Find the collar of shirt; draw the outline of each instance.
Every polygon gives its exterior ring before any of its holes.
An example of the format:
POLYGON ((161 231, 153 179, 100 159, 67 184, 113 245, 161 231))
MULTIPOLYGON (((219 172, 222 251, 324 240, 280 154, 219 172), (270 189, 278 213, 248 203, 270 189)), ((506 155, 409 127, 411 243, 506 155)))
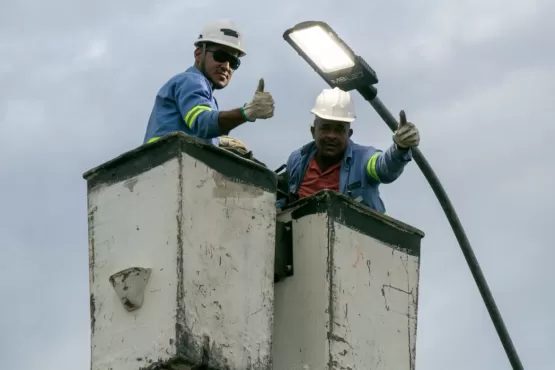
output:
POLYGON ((186 72, 194 73, 197 74, 201 76, 205 79, 207 83, 212 89, 213 91, 213 85, 211 81, 206 78, 206 77, 199 69, 194 66, 192 66, 188 68, 187 67, 186 72))

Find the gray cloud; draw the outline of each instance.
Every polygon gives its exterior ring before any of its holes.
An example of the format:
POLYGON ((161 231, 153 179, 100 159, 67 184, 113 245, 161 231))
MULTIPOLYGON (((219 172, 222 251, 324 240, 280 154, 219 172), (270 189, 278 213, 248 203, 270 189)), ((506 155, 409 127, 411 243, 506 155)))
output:
MULTIPOLYGON (((217 94, 222 109, 238 106, 250 99, 261 76, 276 99, 276 118, 242 126, 234 132, 269 166, 276 169, 292 150, 309 140, 310 107, 324 83, 282 39, 283 30, 301 20, 314 19, 326 20, 378 71, 380 96, 395 115, 402 108, 422 131, 422 148, 453 200, 526 368, 541 370, 555 367, 549 352, 555 339, 550 267, 555 256, 550 233, 553 219, 555 180, 549 142, 554 135, 555 57, 553 42, 555 6, 546 0, 445 2, 428 0, 410 4, 390 2, 363 3, 346 0, 341 7, 331 0, 311 4, 292 1, 259 5, 251 1, 228 5, 215 1, 190 4, 186 2, 90 1, 4 1, 0 13, 0 161, 0 234, 2 238, 0 265, 0 368, 5 369, 84 370, 89 368, 88 274, 86 190, 82 172, 140 144, 156 90, 167 79, 192 63, 192 42, 206 20, 230 16, 245 29, 248 54, 229 87, 217 94)), ((431 190, 415 164, 411 164, 399 181, 381 189, 391 215, 425 230, 421 271, 417 358, 417 369, 506 369, 510 368, 455 239, 431 190)), ((384 148, 391 142, 391 133, 364 101, 356 95, 358 120, 354 123, 355 141, 384 148)))

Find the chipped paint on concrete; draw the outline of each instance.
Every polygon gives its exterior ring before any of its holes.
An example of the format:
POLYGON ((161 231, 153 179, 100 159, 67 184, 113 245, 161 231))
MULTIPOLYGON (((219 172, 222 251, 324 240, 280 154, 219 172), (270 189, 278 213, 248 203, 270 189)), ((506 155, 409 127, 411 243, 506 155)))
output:
POLYGON ((183 369, 196 368, 240 370, 270 370, 273 317, 273 287, 275 220, 275 194, 222 176, 199 160, 184 154, 133 177, 132 192, 128 180, 89 188, 89 243, 91 266, 91 321, 93 328, 91 343, 91 370, 183 369), (109 280, 110 275, 138 265, 151 269, 141 308, 129 313, 121 303, 109 280))
POLYGON ((418 296, 419 258, 388 246, 368 236, 355 232, 347 227, 337 223, 333 223, 335 238, 333 243, 334 263, 332 267, 334 272, 334 296, 332 300, 334 314, 331 323, 330 357, 339 369, 399 369, 414 370, 415 357, 417 300, 418 296))
POLYGON ((89 202, 97 208, 92 227, 95 237, 91 292, 95 301, 94 328, 91 340, 91 370, 117 369, 122 370, 135 370, 155 362, 169 360, 176 355, 175 338, 176 293, 177 287, 176 264, 177 246, 176 201, 179 187, 178 180, 179 167, 177 160, 173 160, 139 175, 133 192, 129 191, 124 181, 96 188, 89 192, 89 202), (110 276, 124 269, 136 266, 146 266, 152 269, 144 299, 144 304, 139 311, 129 312, 122 305, 109 280, 110 276))
POLYGON ((90 321, 91 333, 94 334, 95 324, 95 313, 96 309, 93 291, 94 283, 94 275, 95 255, 95 240, 94 229, 95 221, 94 217, 97 210, 97 206, 91 203, 91 199, 90 196, 87 200, 88 204, 88 229, 89 251, 89 277, 90 307, 90 321))
POLYGON ((273 309, 273 285, 275 229, 275 195, 250 185, 226 178, 198 162, 189 160, 184 155, 183 172, 189 180, 184 182, 182 194, 183 214, 182 232, 183 244, 183 293, 178 332, 178 349, 182 355, 196 363, 203 363, 214 369, 260 370, 271 369, 271 344, 273 309))
MULTIPOLYGON (((419 269, 419 257, 405 253, 401 248, 395 248, 332 220, 324 212, 293 219, 293 235, 295 275, 276 284, 275 295, 274 370, 302 369, 304 365, 311 369, 351 369, 415 370, 416 327, 419 269)), ((278 215, 280 220, 290 218, 286 213, 278 215)))

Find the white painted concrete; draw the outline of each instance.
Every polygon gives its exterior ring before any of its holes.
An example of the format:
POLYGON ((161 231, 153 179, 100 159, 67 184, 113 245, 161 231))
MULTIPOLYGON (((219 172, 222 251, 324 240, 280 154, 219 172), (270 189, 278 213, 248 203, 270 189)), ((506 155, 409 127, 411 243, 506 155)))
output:
POLYGON ((226 364, 230 370, 270 369, 273 309, 273 287, 275 220, 275 194, 227 179, 198 160, 183 153, 181 162, 176 158, 128 180, 90 190, 88 196, 92 327, 91 370, 136 370, 184 356, 190 361, 201 363, 204 349, 210 360, 209 366, 216 367, 226 364), (125 309, 109 281, 112 274, 130 267, 152 269, 144 290, 144 299, 141 307, 131 312, 125 309))
POLYGON ((94 305, 91 345, 91 370, 134 370, 147 365, 149 361, 168 360, 176 354, 175 339, 177 279, 176 270, 177 244, 177 200, 179 185, 178 178, 179 162, 175 159, 138 176, 131 181, 127 181, 96 189, 89 193, 89 244, 93 254, 90 268, 92 273, 91 294, 94 305), (138 266, 152 268, 142 308, 130 313, 122 306, 109 281, 109 276, 125 268, 138 266))
MULTIPOLYGON (((230 370, 267 369, 271 361, 271 344, 273 312, 273 292, 275 236, 276 195, 246 184, 230 181, 207 167, 184 157, 184 175, 194 180, 184 182, 183 193, 183 255, 185 323, 184 330, 194 337, 195 342, 202 343, 204 336, 209 336, 220 355, 209 364, 213 368, 223 368, 227 365, 230 370)), ((197 353, 200 359, 203 353, 197 353)))
POLYGON ((305 370, 305 365, 307 370, 328 370, 326 366, 329 361, 327 339, 327 324, 329 317, 327 313, 329 288, 326 280, 327 240, 327 217, 323 215, 311 215, 293 221, 292 227, 293 237, 293 249, 294 275, 281 281, 275 285, 275 294, 273 356, 274 370, 305 370))
MULTIPOLYGON (((274 370, 368 369, 379 370, 414 370, 419 269, 419 258, 402 252, 366 235, 337 223, 332 222, 335 235, 329 233, 327 214, 312 214, 293 221, 294 265, 294 275, 276 284, 275 291, 274 370), (332 278, 331 287, 329 282, 330 270, 332 278)), ((278 215, 280 220, 287 220, 291 216, 286 213, 278 215)))
POLYGON ((331 340, 331 355, 337 362, 337 368, 368 369, 401 369, 414 370, 415 366, 416 323, 419 270, 419 258, 392 248, 372 238, 354 231, 335 222, 334 266, 335 290, 337 298, 334 302, 334 320, 333 333, 342 340, 331 340))

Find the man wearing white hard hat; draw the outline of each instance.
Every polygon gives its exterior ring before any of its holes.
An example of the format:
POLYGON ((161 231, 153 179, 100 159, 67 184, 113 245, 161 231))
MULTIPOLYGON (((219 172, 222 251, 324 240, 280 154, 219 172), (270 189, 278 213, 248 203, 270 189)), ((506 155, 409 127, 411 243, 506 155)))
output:
POLYGON ((252 99, 242 107, 226 111, 220 110, 214 92, 227 86, 235 70, 240 66, 241 58, 245 56, 242 34, 231 20, 219 20, 205 25, 194 44, 194 65, 174 76, 161 87, 156 96, 144 138, 144 143, 150 143, 171 132, 181 131, 193 136, 208 140, 217 145, 224 146, 238 147, 247 151, 246 147, 241 141, 227 136, 233 129, 244 123, 272 117, 274 112, 274 100, 269 92, 264 92, 264 82, 261 78, 252 99))
MULTIPOLYGON (((407 122, 404 111, 400 112, 400 126, 393 136, 393 143, 385 152, 370 146, 365 146, 354 143, 350 138, 353 132, 351 124, 355 119, 354 105, 350 94, 337 88, 332 89, 324 89, 317 98, 315 105, 311 111, 315 116, 311 129, 313 141, 292 153, 288 158, 286 171, 290 197, 294 200, 309 196, 320 190, 329 189, 344 194, 381 213, 387 213, 379 192, 379 185, 394 182, 403 172, 404 168, 412 159, 411 148, 419 145, 420 138, 419 131, 413 123, 407 122)), ((281 198, 277 204, 278 209, 284 207, 289 200, 281 198)))

